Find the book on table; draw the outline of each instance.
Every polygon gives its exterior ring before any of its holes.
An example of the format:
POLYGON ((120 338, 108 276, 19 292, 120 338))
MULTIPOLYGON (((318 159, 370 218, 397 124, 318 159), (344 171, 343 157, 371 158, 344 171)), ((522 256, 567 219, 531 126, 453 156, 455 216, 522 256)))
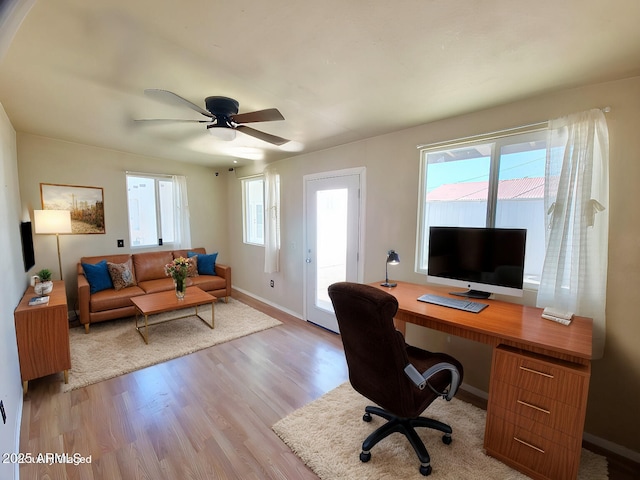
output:
POLYGON ((28 304, 29 306, 46 305, 49 303, 49 296, 43 296, 39 297, 34 297, 29 300, 28 304))

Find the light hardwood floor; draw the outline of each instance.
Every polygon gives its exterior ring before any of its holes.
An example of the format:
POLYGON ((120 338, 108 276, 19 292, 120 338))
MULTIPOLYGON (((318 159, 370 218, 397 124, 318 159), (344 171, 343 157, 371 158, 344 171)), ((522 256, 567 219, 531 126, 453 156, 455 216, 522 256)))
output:
MULTIPOLYGON (((348 376, 341 343, 338 336, 236 293, 241 300, 283 321, 284 325, 228 342, 161 364, 67 393, 58 393, 61 374, 32 381, 24 402, 20 444, 20 453, 75 453, 91 457, 91 464, 20 465, 21 479, 226 479, 299 479, 317 480, 317 476, 307 468, 271 430, 271 425, 288 414, 346 381, 348 376)), ((638 477, 626 476, 624 461, 618 472, 610 472, 610 480, 625 480, 638 477)), ((483 400, 460 391, 460 398, 486 408, 483 400)))

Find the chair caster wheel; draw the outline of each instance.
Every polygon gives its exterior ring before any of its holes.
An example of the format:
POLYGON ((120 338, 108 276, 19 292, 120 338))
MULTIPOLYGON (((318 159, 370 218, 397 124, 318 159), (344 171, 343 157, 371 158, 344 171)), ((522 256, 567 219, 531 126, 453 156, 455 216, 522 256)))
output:
POLYGON ((369 461, 371 458, 371 453, 369 452, 361 452, 360 454, 360 458, 361 462, 365 463, 369 461))
POLYGON ((419 470, 422 475, 424 476, 428 476, 432 473, 432 469, 431 465, 429 465, 425 466, 421 465, 419 470))
POLYGON ((367 422, 371 422, 372 421, 372 417, 370 413, 369 414, 368 412, 363 415, 363 421, 367 422))
POLYGON ((452 443, 452 437, 449 435, 443 435, 442 440, 443 443, 447 445, 448 445, 452 443))

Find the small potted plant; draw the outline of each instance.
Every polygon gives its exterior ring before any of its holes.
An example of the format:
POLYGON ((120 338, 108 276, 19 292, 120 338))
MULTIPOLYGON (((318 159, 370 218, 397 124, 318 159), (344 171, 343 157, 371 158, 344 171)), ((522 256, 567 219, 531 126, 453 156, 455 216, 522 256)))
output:
POLYGON ((51 280, 52 274, 49 269, 43 269, 37 272, 38 282, 34 286, 34 290, 36 294, 41 296, 49 294, 53 288, 53 283, 51 280))

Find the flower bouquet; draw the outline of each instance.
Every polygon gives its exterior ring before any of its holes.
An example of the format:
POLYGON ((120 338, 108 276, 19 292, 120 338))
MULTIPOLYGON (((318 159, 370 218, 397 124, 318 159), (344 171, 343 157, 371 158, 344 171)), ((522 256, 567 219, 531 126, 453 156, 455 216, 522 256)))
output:
POLYGON ((165 275, 172 277, 175 286, 176 296, 180 299, 184 298, 186 290, 186 281, 188 268, 189 264, 187 259, 183 257, 178 257, 170 263, 165 265, 165 275))

